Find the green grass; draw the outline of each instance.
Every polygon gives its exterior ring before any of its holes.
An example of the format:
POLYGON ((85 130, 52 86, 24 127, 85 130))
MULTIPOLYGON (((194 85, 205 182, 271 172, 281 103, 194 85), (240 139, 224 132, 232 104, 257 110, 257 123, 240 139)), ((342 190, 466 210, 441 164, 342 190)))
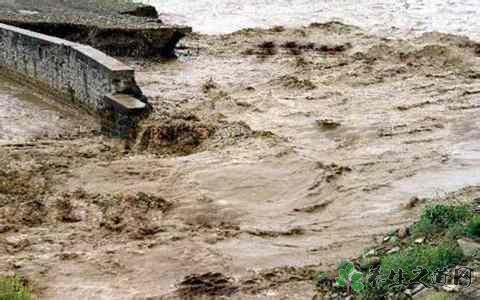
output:
POLYGON ((470 238, 475 239, 476 239, 480 238, 480 216, 475 216, 467 223, 465 231, 465 235, 470 238))
POLYGON ((413 236, 426 236, 437 241, 438 245, 416 245, 411 239, 399 252, 382 256, 380 264, 379 283, 375 288, 368 284, 364 299, 375 299, 380 295, 384 295, 391 292, 395 293, 399 292, 408 287, 409 283, 413 283, 413 279, 418 275, 418 269, 423 268, 431 274, 459 263, 464 259, 463 254, 456 241, 466 235, 472 235, 480 236, 480 217, 474 215, 471 210, 471 206, 463 203, 457 203, 437 204, 429 205, 423 209, 420 219, 413 227, 413 236), (402 270, 403 284, 394 284, 398 279, 399 270, 402 270), (388 279, 392 274, 395 275, 394 280, 388 279))
POLYGON ((446 230, 446 234, 445 236, 447 240, 449 240, 454 241, 464 237, 466 233, 465 226, 464 224, 453 224, 446 230))
MULTIPOLYGON (((420 283, 417 279, 421 269, 425 270, 427 274, 421 281, 431 284, 434 279, 433 275, 467 261, 456 240, 466 237, 474 239, 480 239, 480 216, 472 212, 472 206, 461 202, 451 202, 449 203, 433 204, 425 207, 422 211, 420 219, 412 228, 413 237, 393 242, 389 240, 390 244, 394 244, 400 247, 399 252, 386 254, 380 257, 380 266, 377 274, 374 270, 370 270, 366 273, 363 281, 365 288, 361 293, 359 299, 387 299, 388 293, 397 294, 420 283), (427 237, 421 244, 417 244, 416 240, 418 236, 427 237), (377 278, 372 283, 372 278, 377 278), (400 269, 401 274, 399 279, 400 269)), ((427 299, 434 300, 446 300, 451 299, 446 293, 438 293, 427 299)))
POLYGON ((0 277, 0 300, 30 300, 34 299, 29 289, 25 286, 23 281, 19 277, 15 276, 11 276, 7 277, 0 277))
MULTIPOLYGON (((425 245, 412 247, 404 249, 397 253, 387 255, 381 258, 380 269, 376 286, 368 283, 366 290, 363 295, 363 299, 376 299, 380 295, 384 295, 391 292, 395 293, 403 290, 413 283, 418 274, 419 268, 423 268, 432 274, 443 269, 459 263, 463 260, 463 254, 456 243, 448 242, 444 242, 437 246, 425 245), (403 277, 401 281, 398 280, 400 269, 403 277), (395 277, 391 281, 390 277, 393 273, 395 277)), ((429 276, 425 281, 432 279, 429 276)))
POLYGON ((420 220, 413 228, 413 232, 415 236, 429 235, 439 233, 454 225, 461 224, 469 220, 474 216, 469 205, 460 203, 454 203, 452 204, 438 204, 427 206, 422 212, 420 220))

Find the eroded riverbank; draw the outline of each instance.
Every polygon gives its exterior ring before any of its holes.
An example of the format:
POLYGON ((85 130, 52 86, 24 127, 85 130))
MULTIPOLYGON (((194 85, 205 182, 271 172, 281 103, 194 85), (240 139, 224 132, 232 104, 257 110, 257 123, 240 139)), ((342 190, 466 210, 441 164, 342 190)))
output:
POLYGON ((143 126, 137 141, 125 144, 99 136, 89 136, 47 144, 38 143, 27 148, 1 147, 0 154, 5 170, 0 174, 2 181, 14 183, 2 189, 0 215, 7 221, 1 229, 0 267, 3 272, 17 272, 30 279, 38 294, 47 299, 125 299, 154 297, 172 299, 195 295, 226 295, 241 299, 256 298, 273 299, 284 298, 309 299, 315 293, 309 278, 313 270, 331 270, 339 258, 352 258, 386 232, 412 222, 417 216, 416 208, 406 209, 412 197, 424 198, 458 190, 461 196, 475 197, 480 184, 477 133, 480 68, 480 45, 462 37, 435 33, 408 40, 387 39, 368 34, 358 28, 337 23, 328 23, 293 29, 245 30, 230 35, 212 36, 192 35, 184 43, 184 51, 178 60, 165 62, 131 59, 126 62, 136 67, 138 82, 156 110, 143 126))

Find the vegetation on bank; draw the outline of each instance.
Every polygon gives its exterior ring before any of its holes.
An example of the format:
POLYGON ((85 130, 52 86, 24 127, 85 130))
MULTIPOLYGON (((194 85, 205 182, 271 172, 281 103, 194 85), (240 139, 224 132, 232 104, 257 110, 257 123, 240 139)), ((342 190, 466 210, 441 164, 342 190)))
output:
POLYGON ((0 277, 0 300, 30 300, 34 299, 30 291, 26 286, 24 281, 20 278, 16 276, 7 276, 3 277, 0 277))
MULTIPOLYGON (((367 250, 350 268, 357 267, 363 276, 357 274, 355 278, 345 277, 345 261, 340 264, 336 283, 330 289, 329 294, 334 298, 339 295, 351 296, 357 299, 385 299, 390 298, 394 295, 404 295, 407 290, 412 290, 421 285, 430 286, 442 286, 442 276, 447 277, 452 268, 466 265, 477 257, 466 256, 457 241, 463 238, 474 240, 480 239, 480 215, 475 212, 472 204, 460 202, 445 203, 428 205, 422 211, 420 219, 417 223, 410 227, 407 233, 391 235, 385 239, 385 245, 367 250), (362 285, 357 280, 360 276, 362 285)), ((449 294, 443 293, 431 294, 427 299, 450 299, 449 294)), ((323 274, 319 274, 315 280, 319 288, 325 282, 323 274)), ((444 280, 443 285, 450 284, 444 280)), ((351 273, 356 274, 357 270, 351 273)))

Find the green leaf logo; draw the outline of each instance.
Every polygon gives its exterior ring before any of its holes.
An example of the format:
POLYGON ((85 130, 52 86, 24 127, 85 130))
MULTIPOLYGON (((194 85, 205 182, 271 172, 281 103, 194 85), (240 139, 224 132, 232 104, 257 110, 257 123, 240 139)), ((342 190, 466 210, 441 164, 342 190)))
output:
POLYGON ((364 285, 362 281, 363 277, 363 274, 355 269, 353 263, 347 262, 342 265, 339 270, 339 276, 336 280, 337 285, 341 287, 346 287, 350 292, 350 287, 354 292, 359 292, 364 289, 364 285))
POLYGON ((344 287, 348 284, 347 283, 344 279, 338 278, 337 277, 336 282, 339 286, 344 287))
POLYGON ((352 289, 356 292, 361 292, 364 288, 364 284, 361 282, 354 282, 356 283, 352 283, 352 289))
POLYGON ((353 272, 350 278, 350 279, 352 283, 355 282, 359 281, 363 278, 363 274, 359 272, 353 272))

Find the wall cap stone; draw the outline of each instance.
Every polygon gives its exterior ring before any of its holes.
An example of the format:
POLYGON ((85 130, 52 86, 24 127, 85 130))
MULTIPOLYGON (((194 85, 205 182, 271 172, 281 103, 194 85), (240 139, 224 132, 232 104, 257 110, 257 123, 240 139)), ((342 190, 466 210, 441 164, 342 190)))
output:
POLYGON ((143 112, 147 108, 146 104, 133 97, 129 95, 120 93, 114 94, 108 94, 104 96, 106 102, 111 105, 114 111, 125 113, 139 112, 143 112))
POLYGON ((88 57, 102 65, 108 69, 112 71, 134 71, 134 69, 128 66, 98 50, 90 46, 85 45, 69 41, 59 38, 35 32, 6 24, 0 23, 0 29, 4 29, 13 32, 23 35, 31 37, 38 40, 42 40, 48 43, 67 46, 72 48, 88 57))

